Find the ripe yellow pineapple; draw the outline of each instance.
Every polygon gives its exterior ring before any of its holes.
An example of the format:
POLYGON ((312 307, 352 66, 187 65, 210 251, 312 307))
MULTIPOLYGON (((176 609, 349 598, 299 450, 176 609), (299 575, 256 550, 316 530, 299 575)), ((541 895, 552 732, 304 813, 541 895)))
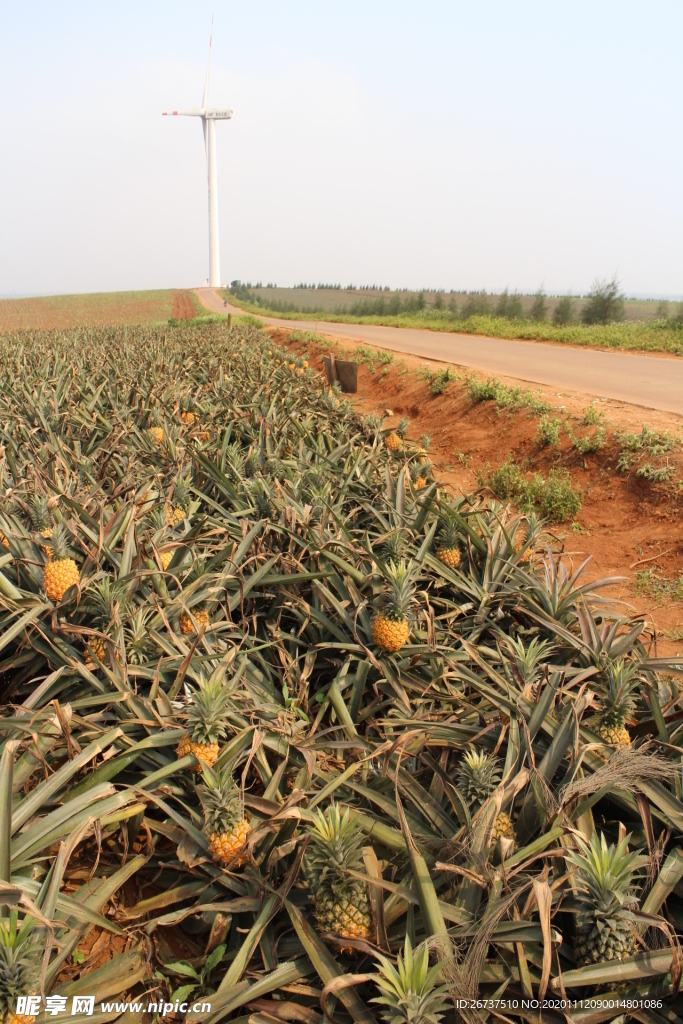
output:
POLYGON ((210 432, 207 430, 201 430, 199 436, 201 441, 208 441, 210 438, 210 432))
POLYGON ((240 791, 228 769, 218 769, 215 773, 209 768, 202 766, 203 784, 197 787, 204 814, 204 824, 203 831, 207 839, 211 858, 222 866, 236 868, 246 861, 245 852, 250 829, 250 825, 244 814, 240 791))
POLYGON ((387 571, 387 585, 384 596, 384 608, 377 614, 372 627, 373 641, 383 650, 390 653, 398 651, 407 643, 410 633, 409 612, 414 599, 414 570, 402 558, 397 564, 390 560, 387 571))
POLYGON ((515 840, 515 834, 511 819, 506 812, 502 812, 497 816, 492 833, 491 845, 494 847, 498 839, 502 837, 508 839, 515 840))
POLYGON ((443 520, 437 537, 436 550, 436 556, 440 561, 451 569, 457 569, 461 561, 461 554, 459 544, 461 536, 457 525, 452 517, 448 517, 443 520))
MULTIPOLYGON (((464 796, 470 810, 474 814, 489 797, 500 783, 501 777, 497 759, 483 751, 470 750, 465 753, 457 772, 457 788, 464 796)), ((495 820, 491 838, 491 851, 500 837, 515 840, 514 828, 508 814, 502 811, 495 820)))
POLYGON ((208 610, 204 607, 197 607, 192 609, 192 613, 182 612, 179 618, 180 631, 184 634, 189 634, 197 632, 208 627, 210 619, 208 610))
POLYGON ((154 444, 158 447, 162 445, 164 440, 164 430, 159 426, 152 426, 150 429, 150 435, 154 444))
POLYGON ((308 834, 312 837, 303 861, 304 872, 315 899, 315 913, 319 924, 324 930, 333 932, 344 938, 367 939, 372 921, 368 892, 365 883, 350 876, 349 872, 365 873, 360 848, 363 841, 363 834, 356 820, 351 818, 348 807, 342 815, 338 804, 332 802, 324 813, 318 809, 315 822, 308 827, 308 834))
POLYGON ((408 419, 404 417, 400 419, 399 423, 395 430, 390 430, 385 439, 385 444, 388 449, 393 452, 398 452, 403 450, 405 437, 409 424, 408 419))
POLYGON ((56 603, 60 602, 69 588, 79 583, 79 572, 74 560, 68 556, 67 540, 65 527, 61 523, 54 528, 51 543, 52 558, 45 566, 43 572, 43 587, 49 599, 56 603))
POLYGON ((219 751, 219 739, 223 739, 226 734, 225 716, 228 700, 228 696, 223 686, 223 676, 219 674, 211 677, 208 682, 202 683, 192 693, 188 707, 188 722, 189 730, 183 735, 177 748, 177 757, 181 758, 191 753, 202 763, 211 766, 216 762, 219 751))
POLYGON ((160 553, 160 558, 163 569, 165 571, 167 570, 173 558, 174 551, 164 551, 160 553))

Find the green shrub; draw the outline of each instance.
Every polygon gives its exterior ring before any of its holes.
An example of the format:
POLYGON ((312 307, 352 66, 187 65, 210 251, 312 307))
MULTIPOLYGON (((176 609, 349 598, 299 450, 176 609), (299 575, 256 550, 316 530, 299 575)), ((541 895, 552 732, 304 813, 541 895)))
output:
POLYGON ((581 509, 583 496, 581 492, 573 489, 568 471, 555 468, 551 469, 546 479, 539 472, 528 482, 509 454, 506 462, 498 468, 486 473, 479 472, 479 485, 488 487, 499 499, 505 501, 511 500, 526 510, 533 510, 551 522, 558 523, 574 518, 581 509))
POLYGON ((536 438, 537 443, 542 446, 547 446, 556 447, 559 443, 559 439, 562 422, 560 418, 550 418, 546 415, 543 415, 538 424, 536 438))
POLYGON ((584 425, 600 425, 603 418, 603 413, 594 406, 589 406, 584 408, 584 414, 583 421, 584 425))
POLYGON ((527 484, 526 491, 527 502, 544 517, 555 523, 563 522, 576 516, 582 507, 582 493, 573 489, 571 483, 571 479, 568 471, 552 468, 548 474, 548 478, 544 480, 541 474, 536 474, 531 482, 527 484))

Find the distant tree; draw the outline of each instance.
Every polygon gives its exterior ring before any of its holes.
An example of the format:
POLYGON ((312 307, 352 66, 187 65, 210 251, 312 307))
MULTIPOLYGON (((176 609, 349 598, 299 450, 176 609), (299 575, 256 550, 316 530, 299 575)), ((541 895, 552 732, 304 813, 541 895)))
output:
POLYGON ((683 301, 678 305, 676 313, 673 318, 674 322, 679 326, 683 326, 683 301))
POLYGON ((499 297, 496 306, 496 316, 501 317, 508 317, 508 305, 509 301, 508 288, 506 287, 499 297))
POLYGON ((449 312, 453 317, 457 317, 459 313, 457 301, 455 294, 451 294, 448 308, 449 312))
POLYGON ((490 315, 490 307, 489 298, 485 290, 481 292, 470 293, 464 303, 461 312, 461 317, 464 319, 474 316, 483 316, 490 315))
POLYGON ((545 321, 547 317, 546 298, 543 288, 541 287, 536 293, 530 311, 530 316, 533 321, 545 321))
POLYGON ((443 308, 443 294, 441 291, 437 291, 435 297, 434 304, 434 308, 439 310, 443 308))
POLYGON ((553 317, 555 324, 560 325, 565 325, 571 323, 574 318, 574 313, 573 302, 570 297, 566 296, 561 298, 554 308, 553 317))
POLYGON ((659 319, 667 319, 669 312, 669 303, 666 301, 659 301, 656 312, 656 317, 659 319))
POLYGON ((520 296, 515 292, 511 295, 508 294, 508 290, 506 287, 499 297, 496 307, 496 316, 511 319, 523 319, 523 310, 520 296))
POLYGON ((617 321, 622 319, 624 314, 624 296, 620 293, 618 280, 614 276, 611 281, 599 280, 595 281, 581 315, 583 322, 587 324, 608 323, 617 321))

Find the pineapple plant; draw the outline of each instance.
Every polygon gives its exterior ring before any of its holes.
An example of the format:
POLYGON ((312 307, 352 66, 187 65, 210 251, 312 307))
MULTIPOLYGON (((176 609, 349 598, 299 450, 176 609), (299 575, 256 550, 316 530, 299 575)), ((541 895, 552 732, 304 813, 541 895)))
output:
POLYGON ((600 717, 597 730, 602 739, 619 749, 631 746, 631 738, 626 724, 632 717, 635 709, 639 682, 637 665, 620 658, 607 665, 607 681, 600 691, 600 717))
POLYGON ((250 829, 250 825, 244 814, 243 804, 240 791, 228 768, 215 771, 202 764, 203 783, 198 786, 198 794, 203 808, 204 820, 203 832, 207 839, 212 859, 223 866, 239 867, 244 861, 244 854, 250 829))
POLYGON ((373 980, 382 995, 369 1000, 383 1007, 382 1016, 388 1024, 439 1024, 450 1005, 448 985, 437 985, 443 966, 443 961, 429 969, 429 943, 423 942, 413 950, 410 938, 406 935, 403 954, 398 953, 395 968, 390 960, 377 953, 378 971, 373 980))
POLYGON ((382 610, 375 617, 372 628, 373 641, 383 650, 390 653, 398 651, 407 643, 410 633, 409 613, 414 600, 414 569, 402 559, 397 563, 390 561, 388 565, 382 610))
MULTIPOLYGON (((118 620, 120 615, 125 609, 127 602, 126 588, 120 583, 112 581, 112 577, 108 575, 88 588, 83 606, 85 611, 90 613, 93 625, 100 633, 106 634, 112 623, 118 620)), ((107 653, 107 640, 103 637, 88 638, 88 646, 100 662, 105 660, 107 653)))
POLYGON ((188 517, 191 500, 191 490, 190 485, 186 478, 179 476, 174 487, 172 505, 167 508, 167 524, 170 526, 176 526, 188 517))
POLYGON ((35 1016, 16 1013, 17 997, 40 993, 40 980, 41 952, 30 938, 22 937, 23 927, 17 930, 17 912, 12 910, 9 919, 0 920, 0 1024, 34 1024, 35 1016))
POLYGON ((333 932, 343 938, 367 939, 371 925, 371 913, 368 893, 365 883, 350 876, 349 871, 364 873, 363 862, 360 850, 363 834, 356 820, 351 820, 349 808, 342 813, 338 804, 332 802, 325 811, 317 809, 316 820, 306 829, 311 839, 304 858, 304 872, 315 901, 315 912, 318 923, 326 931, 333 932))
POLYGON ((188 426, 192 426, 194 424, 196 417, 193 404, 191 400, 184 396, 180 402, 180 418, 183 423, 188 426))
POLYGON ((404 439, 408 428, 409 422, 406 418, 401 418, 398 425, 395 430, 390 430, 387 434, 384 439, 385 446, 393 453, 399 452, 403 450, 404 439))
POLYGON ((131 617, 125 627, 124 631, 127 660, 130 665, 142 665, 148 661, 151 653, 152 641, 146 625, 151 614, 140 607, 131 617))
POLYGON ((162 446, 164 439, 164 432, 163 428, 157 425, 151 427, 149 432, 154 445, 158 447, 162 446))
POLYGON ((577 904, 576 917, 575 951, 579 965, 624 959, 636 952, 638 945, 635 935, 633 909, 638 903, 635 893, 636 872, 638 853, 628 851, 629 835, 625 836, 618 845, 608 844, 603 833, 594 832, 589 845, 575 833, 574 837, 580 851, 570 853, 566 858, 568 867, 574 871, 573 888, 577 904))
POLYGON ((451 569, 457 569, 461 562, 460 541, 460 535, 457 524, 453 518, 449 517, 443 520, 437 535, 436 550, 435 549, 436 556, 441 562, 451 569))
POLYGON ((224 738, 226 734, 225 717, 229 697, 223 686, 223 678, 219 675, 199 685, 191 694, 188 706, 188 730, 182 737, 177 748, 177 757, 181 758, 192 753, 200 763, 212 766, 217 759, 219 750, 219 740, 224 738))
MULTIPOLYGON (((184 634, 188 634, 202 631, 208 627, 210 620, 208 609, 202 605, 196 605, 191 611, 185 610, 180 614, 179 619, 180 630, 184 634)), ((189 575, 189 582, 196 583, 206 572, 205 561, 197 561, 194 565, 189 575)))
MULTIPOLYGON (((501 778, 497 760, 486 752, 472 750, 465 753, 457 773, 457 787, 463 794, 471 812, 475 813, 499 785, 501 778)), ((500 837, 515 840, 514 828, 507 812, 501 812, 495 820, 491 840, 492 848, 500 837)))
POLYGON ((427 484, 427 479, 431 470, 431 463, 425 460, 414 463, 411 468, 410 473, 412 483, 415 490, 422 490, 427 484))
POLYGON ((79 585, 79 572, 75 561, 69 556, 66 529, 64 525, 60 523, 53 530, 50 542, 51 557, 43 570, 43 587, 49 599, 55 603, 59 603, 69 588, 79 585))

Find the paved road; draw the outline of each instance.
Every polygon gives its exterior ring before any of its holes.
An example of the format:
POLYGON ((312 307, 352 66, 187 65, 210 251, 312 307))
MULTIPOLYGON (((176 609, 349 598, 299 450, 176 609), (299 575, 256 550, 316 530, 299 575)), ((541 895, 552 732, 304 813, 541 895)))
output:
MULTIPOLYGON (((362 340, 379 347, 462 366, 523 381, 620 401, 636 405, 683 415, 683 359, 580 348, 550 344, 415 329, 310 321, 281 320, 258 315, 267 324, 324 333, 341 339, 362 340)), ((243 312, 233 307, 225 308, 222 299, 212 288, 196 289, 203 306, 216 312, 243 312)))

